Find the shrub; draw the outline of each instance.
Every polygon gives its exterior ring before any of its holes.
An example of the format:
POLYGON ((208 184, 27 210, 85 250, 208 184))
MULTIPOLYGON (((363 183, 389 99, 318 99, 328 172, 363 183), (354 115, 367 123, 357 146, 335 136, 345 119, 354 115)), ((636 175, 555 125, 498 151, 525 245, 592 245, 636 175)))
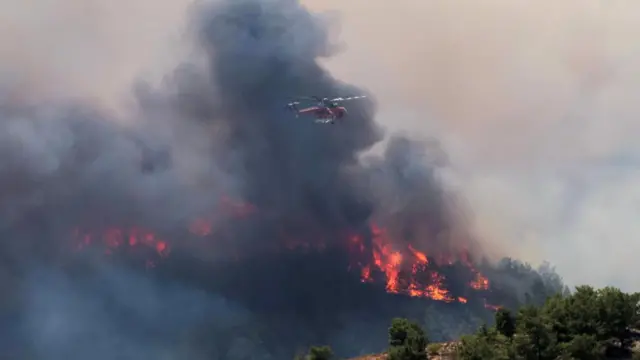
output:
POLYGON ((432 343, 427 346, 427 352, 429 355, 430 356, 434 356, 439 355, 442 348, 442 344, 436 343, 432 343))
POLYGON ((424 360, 427 358, 426 353, 426 348, 428 344, 428 340, 424 331, 417 323, 401 318, 394 318, 388 332, 389 336, 389 360, 424 360))
POLYGON ((299 355, 295 356, 294 360, 331 360, 334 356, 332 349, 328 346, 312 346, 309 350, 308 355, 299 355))

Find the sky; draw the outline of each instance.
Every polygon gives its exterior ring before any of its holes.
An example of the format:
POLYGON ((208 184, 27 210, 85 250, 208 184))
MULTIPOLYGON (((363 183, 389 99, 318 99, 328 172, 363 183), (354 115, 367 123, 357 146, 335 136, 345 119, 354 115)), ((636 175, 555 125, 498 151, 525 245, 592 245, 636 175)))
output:
MULTIPOLYGON (((449 165, 442 175, 467 203, 477 235, 498 252, 535 263, 548 259, 570 284, 617 285, 626 290, 640 290, 640 282, 630 270, 640 249, 640 221, 640 143, 635 139, 640 130, 640 103, 635 101, 640 89, 640 44, 635 37, 640 30, 640 5, 637 1, 553 0, 430 0, 397 0, 393 2, 378 0, 303 0, 311 9, 331 12, 336 18, 331 28, 335 40, 342 45, 342 52, 323 61, 335 76, 373 92, 379 105, 378 121, 391 132, 405 132, 417 137, 436 138, 448 155, 449 165)), ((162 5, 150 0, 129 0, 126 6, 105 0, 0 0, 0 92, 12 99, 37 101, 59 97, 81 97, 113 111, 122 111, 130 100, 131 84, 139 79, 157 81, 190 52, 186 18, 192 0, 163 0, 162 5)))
POLYGON ((569 283, 590 283, 600 286, 611 284, 632 290, 640 290, 640 284, 630 270, 640 247, 637 219, 640 209, 640 148, 636 139, 640 124, 640 104, 634 100, 640 89, 640 43, 632 39, 640 26, 640 3, 628 1, 605 2, 601 1, 444 0, 424 1, 402 0, 392 3, 375 0, 342 2, 325 0, 311 5, 328 10, 339 10, 341 20, 340 39, 346 46, 344 53, 328 62, 337 76, 362 85, 376 95, 381 107, 379 119, 387 128, 439 138, 450 159, 451 184, 459 189, 470 206, 478 233, 485 239, 507 249, 515 257, 535 262, 549 260, 569 283))

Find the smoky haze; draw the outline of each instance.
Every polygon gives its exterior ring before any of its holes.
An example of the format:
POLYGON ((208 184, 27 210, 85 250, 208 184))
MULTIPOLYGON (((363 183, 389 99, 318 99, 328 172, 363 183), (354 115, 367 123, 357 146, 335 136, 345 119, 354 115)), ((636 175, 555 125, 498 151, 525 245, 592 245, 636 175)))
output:
POLYGON ((638 150, 635 134, 640 123, 637 118, 638 68, 639 46, 632 36, 637 30, 639 5, 631 1, 610 2, 565 0, 555 1, 519 1, 493 0, 477 2, 463 0, 426 2, 407 0, 395 2, 392 6, 382 1, 309 1, 314 9, 338 9, 341 19, 340 36, 347 50, 326 63, 339 78, 361 84, 377 95, 381 124, 390 128, 437 136, 449 157, 453 177, 473 210, 476 232, 509 253, 534 262, 546 259, 557 265, 560 273, 571 283, 612 284, 636 291, 640 285, 627 270, 635 261, 634 251, 610 250, 611 242, 625 249, 637 249, 636 232, 637 203, 638 150))

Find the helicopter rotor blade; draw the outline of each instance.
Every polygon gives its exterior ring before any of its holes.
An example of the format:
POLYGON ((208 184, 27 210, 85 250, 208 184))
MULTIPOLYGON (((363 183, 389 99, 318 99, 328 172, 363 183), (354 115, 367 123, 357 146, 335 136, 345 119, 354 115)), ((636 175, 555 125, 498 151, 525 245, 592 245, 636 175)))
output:
POLYGON ((366 98, 366 96, 351 96, 353 97, 348 97, 344 98, 342 97, 338 97, 330 100, 335 102, 351 100, 357 99, 366 98))
POLYGON ((295 98, 298 100, 317 101, 320 101, 320 98, 313 96, 302 96, 300 97, 295 98))

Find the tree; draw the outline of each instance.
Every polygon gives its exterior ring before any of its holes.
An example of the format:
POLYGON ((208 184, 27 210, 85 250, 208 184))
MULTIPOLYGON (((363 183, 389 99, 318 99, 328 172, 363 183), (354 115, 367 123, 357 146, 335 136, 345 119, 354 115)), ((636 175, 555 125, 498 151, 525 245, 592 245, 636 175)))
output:
POLYGON ((597 360, 602 358, 604 354, 603 346, 599 343, 594 335, 581 334, 574 337, 571 342, 563 345, 563 355, 567 356, 573 359, 588 360, 597 360))
POLYGON ((510 342, 505 336, 500 334, 494 329, 486 329, 486 332, 478 331, 475 335, 469 336, 463 336, 459 345, 456 351, 456 355, 459 360, 508 360, 516 358, 510 342))
POLYGON ((427 352, 430 357, 436 356, 440 354, 440 352, 442 349, 442 344, 436 343, 432 343, 427 346, 427 352))
POLYGON ((495 327, 481 326, 475 335, 463 338, 457 354, 462 360, 485 359, 550 360, 570 359, 591 360, 610 358, 628 358, 635 330, 640 323, 640 294, 627 294, 616 288, 608 287, 597 290, 589 286, 578 286, 573 294, 557 294, 548 298, 543 306, 528 305, 520 308, 515 319, 507 310, 499 310, 495 315, 495 327))
POLYGON ((549 298, 542 309, 542 313, 554 334, 555 333, 558 343, 570 343, 576 335, 583 334, 590 334, 595 336, 598 341, 602 341, 605 339, 603 325, 599 317, 598 300, 598 295, 596 290, 589 286, 580 286, 576 288, 575 293, 567 297, 557 295, 549 298))
MULTIPOLYGON (((555 296, 549 299, 543 308, 543 312, 557 338, 559 344, 571 345, 577 336, 586 335, 593 336, 598 348, 605 346, 608 353, 628 353, 631 342, 631 329, 639 320, 638 294, 626 294, 616 288, 608 287, 598 290, 588 286, 579 286, 574 293, 569 296, 555 296)), ((576 343, 584 343, 583 338, 576 343)))
POLYGON ((515 319, 509 310, 502 308, 497 310, 495 316, 496 328, 498 332, 508 338, 512 338, 515 333, 516 329, 515 319))
POLYGON ((389 337, 389 360, 423 360, 427 358, 426 352, 426 348, 428 344, 428 339, 423 329, 416 323, 403 318, 394 318, 388 331, 389 337))
POLYGON ((602 340, 606 341, 614 338, 619 344, 621 348, 625 350, 629 348, 631 344, 631 334, 630 329, 638 320, 638 298, 636 294, 627 294, 618 289, 611 287, 606 287, 597 291, 597 301, 596 305, 598 310, 599 320, 601 324, 602 336, 602 340))
POLYGON ((525 359, 546 360, 550 360, 555 359, 557 355, 556 340, 555 335, 549 325, 545 321, 538 308, 534 306, 524 306, 519 312, 516 320, 517 326, 517 334, 514 338, 517 354, 525 359))
POLYGON ((309 355, 307 356, 307 360, 330 360, 332 359, 334 354, 333 353, 332 349, 328 346, 319 346, 321 347, 312 346, 309 351, 309 355))
POLYGON ((311 346, 307 355, 298 355, 294 357, 294 360, 331 360, 333 357, 333 352, 329 346, 311 346))
POLYGON ((571 296, 567 297, 564 303, 564 310, 567 314, 565 321, 568 333, 567 342, 572 340, 573 336, 580 334, 594 334, 599 340, 604 338, 603 325, 598 316, 599 311, 597 298, 598 296, 597 292, 592 286, 579 286, 571 296))

